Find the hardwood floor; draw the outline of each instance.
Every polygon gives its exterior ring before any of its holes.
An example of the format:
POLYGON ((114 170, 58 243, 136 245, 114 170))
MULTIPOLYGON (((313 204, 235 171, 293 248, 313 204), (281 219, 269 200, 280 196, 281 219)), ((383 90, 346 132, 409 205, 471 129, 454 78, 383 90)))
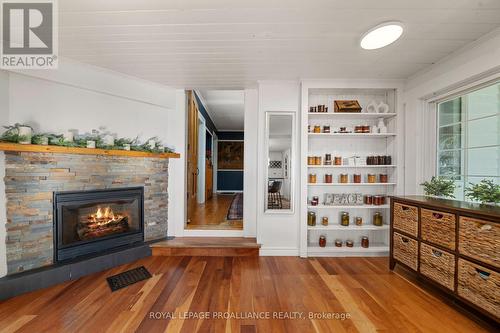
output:
POLYGON ((0 303, 0 332, 236 332, 459 332, 485 332, 486 329, 434 296, 398 274, 388 271, 387 258, 334 258, 302 259, 295 257, 149 257, 133 263, 43 290, 20 296, 0 303), (143 264, 153 274, 152 278, 112 293, 104 278, 143 264), (202 316, 210 312, 207 318, 186 318, 187 314, 202 316), (225 311, 233 318, 217 319, 212 315, 222 316, 225 311), (322 315, 338 315, 339 319, 323 319, 322 315), (272 317, 287 316, 296 318, 280 319, 272 317), (271 319, 257 319, 252 316, 267 317, 271 319), (309 318, 310 312, 319 318, 309 318), (348 315, 347 320, 339 318, 348 315))
POLYGON ((243 230, 243 221, 227 221, 227 216, 228 210, 234 197, 234 194, 214 194, 212 198, 208 200, 203 204, 198 204, 194 206, 193 211, 190 215, 191 217, 191 222, 187 225, 187 229, 198 229, 211 230, 215 229, 232 230, 243 230))

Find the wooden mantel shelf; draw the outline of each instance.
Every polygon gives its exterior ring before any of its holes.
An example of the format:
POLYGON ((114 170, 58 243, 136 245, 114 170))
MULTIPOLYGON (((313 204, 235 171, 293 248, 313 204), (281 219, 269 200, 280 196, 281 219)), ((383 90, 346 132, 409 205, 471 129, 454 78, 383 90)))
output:
POLYGON ((71 147, 44 145, 28 145, 4 142, 0 142, 0 151, 26 152, 43 153, 57 153, 70 154, 93 155, 120 156, 129 157, 162 158, 166 159, 173 158, 180 158, 180 154, 176 153, 156 153, 133 151, 117 150, 95 149, 71 147))

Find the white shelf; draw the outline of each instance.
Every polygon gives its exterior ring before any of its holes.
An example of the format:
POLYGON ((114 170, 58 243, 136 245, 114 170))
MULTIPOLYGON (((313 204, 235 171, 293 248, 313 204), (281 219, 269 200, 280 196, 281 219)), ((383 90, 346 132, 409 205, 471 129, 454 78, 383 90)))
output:
POLYGON ((389 245, 383 244, 377 244, 371 245, 367 248, 363 248, 360 246, 355 246, 351 248, 345 246, 345 244, 341 247, 336 247, 330 242, 323 248, 316 245, 308 244, 308 256, 312 257, 325 256, 375 256, 388 255, 389 251, 389 245))
POLYGON ((308 168, 312 169, 317 168, 337 169, 352 168, 357 168, 355 169, 362 168, 396 168, 396 165, 362 165, 358 166, 346 165, 308 165, 308 168))
POLYGON ((387 209, 391 207, 388 205, 320 205, 314 206, 308 205, 308 209, 387 209))
POLYGON ((323 226, 321 225, 312 227, 308 225, 308 230, 312 231, 315 230, 323 231, 334 230, 339 231, 337 230, 350 231, 380 231, 387 230, 389 229, 389 225, 378 226, 370 225, 366 225, 358 226, 354 225, 344 226, 336 224, 332 224, 334 225, 323 226))
POLYGON ((396 185, 396 183, 308 183, 308 186, 392 186, 396 185))
POLYGON ((343 119, 369 119, 388 118, 396 117, 397 113, 358 113, 336 112, 338 113, 332 112, 308 112, 308 117, 323 117, 327 118, 327 117, 343 119))
POLYGON ((352 137, 371 138, 369 137, 376 138, 384 138, 393 137, 397 135, 394 133, 309 133, 307 134, 311 137, 337 137, 335 138, 342 137, 352 137))

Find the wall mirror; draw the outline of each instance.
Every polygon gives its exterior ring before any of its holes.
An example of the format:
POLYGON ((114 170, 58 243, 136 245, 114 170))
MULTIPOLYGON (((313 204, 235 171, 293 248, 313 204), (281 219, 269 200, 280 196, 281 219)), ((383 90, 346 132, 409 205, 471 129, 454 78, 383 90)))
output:
POLYGON ((265 213, 292 213, 294 209, 294 167, 295 117, 294 113, 286 112, 266 112, 266 135, 265 140, 267 156, 266 164, 265 209, 265 213))

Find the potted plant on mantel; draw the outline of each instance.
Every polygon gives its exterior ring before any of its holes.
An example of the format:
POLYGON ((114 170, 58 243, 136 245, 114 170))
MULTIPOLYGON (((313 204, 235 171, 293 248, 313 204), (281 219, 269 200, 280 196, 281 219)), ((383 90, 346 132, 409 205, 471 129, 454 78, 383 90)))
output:
POLYGON ((454 192, 455 190, 455 182, 451 179, 440 177, 432 177, 430 181, 427 181, 419 185, 423 186, 424 192, 426 196, 441 198, 455 198, 454 192))
POLYGON ((483 205, 500 205, 500 185, 496 184, 491 180, 482 179, 482 181, 476 184, 470 183, 471 186, 465 188, 465 196, 470 199, 479 202, 483 205))
POLYGON ((12 126, 3 126, 6 130, 0 139, 3 141, 12 142, 22 144, 31 144, 33 130, 30 126, 22 124, 17 123, 12 126))

